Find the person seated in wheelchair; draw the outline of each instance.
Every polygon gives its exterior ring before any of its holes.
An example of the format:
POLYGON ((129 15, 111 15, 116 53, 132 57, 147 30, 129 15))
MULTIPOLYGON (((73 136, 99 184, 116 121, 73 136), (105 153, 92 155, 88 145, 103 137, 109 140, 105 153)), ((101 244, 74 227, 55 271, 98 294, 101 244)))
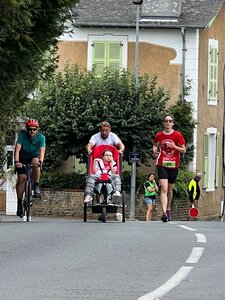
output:
POLYGON ((102 154, 102 158, 94 158, 93 162, 92 173, 87 176, 86 181, 85 192, 85 196, 84 203, 88 203, 93 200, 93 195, 94 191, 100 194, 102 190, 103 185, 105 186, 107 193, 107 204, 112 204, 111 199, 114 201, 119 198, 121 198, 121 179, 117 172, 117 166, 113 156, 113 151, 105 149, 102 154))

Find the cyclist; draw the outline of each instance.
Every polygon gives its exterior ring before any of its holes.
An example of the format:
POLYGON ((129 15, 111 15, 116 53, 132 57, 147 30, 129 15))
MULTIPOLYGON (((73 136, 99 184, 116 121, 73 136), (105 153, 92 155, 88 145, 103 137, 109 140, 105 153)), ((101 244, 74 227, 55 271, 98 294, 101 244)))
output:
POLYGON ((32 171, 33 176, 34 186, 34 197, 39 198, 40 194, 39 182, 41 173, 41 167, 44 159, 46 144, 44 135, 38 132, 39 124, 37 120, 33 119, 29 119, 26 123, 26 131, 20 131, 15 147, 14 162, 17 174, 18 174, 18 181, 16 186, 17 198, 17 216, 20 216, 22 219, 23 214, 22 203, 22 199, 25 186, 26 174, 26 169, 22 166, 29 163, 34 165, 33 172, 32 171))

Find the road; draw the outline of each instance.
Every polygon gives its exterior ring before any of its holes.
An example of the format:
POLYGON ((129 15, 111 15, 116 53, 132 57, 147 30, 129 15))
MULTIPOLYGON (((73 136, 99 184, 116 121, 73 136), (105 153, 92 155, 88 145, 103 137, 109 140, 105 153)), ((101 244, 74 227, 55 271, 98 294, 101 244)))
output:
POLYGON ((224 266, 225 256, 225 224, 221 222, 172 222, 168 223, 154 222, 129 221, 124 223, 116 222, 99 223, 95 221, 86 223, 71 219, 34 218, 31 223, 23 222, 17 217, 4 216, 0 221, 0 283, 1 287, 0 299, 7 300, 45 299, 106 300, 142 300, 165 299, 170 300, 225 299, 225 270, 224 266))

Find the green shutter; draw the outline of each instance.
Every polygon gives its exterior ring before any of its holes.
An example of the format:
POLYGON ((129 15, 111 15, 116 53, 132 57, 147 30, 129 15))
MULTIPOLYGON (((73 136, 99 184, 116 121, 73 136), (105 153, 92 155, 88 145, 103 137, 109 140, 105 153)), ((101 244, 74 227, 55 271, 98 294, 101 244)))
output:
POLYGON ((206 188, 208 187, 208 179, 209 173, 208 166, 209 156, 208 158, 209 152, 209 135, 210 134, 206 133, 204 135, 204 159, 203 166, 204 164, 203 168, 204 172, 203 183, 203 187, 206 188))
POLYGON ((218 97, 218 46, 214 45, 210 45, 209 48, 209 62, 208 87, 208 93, 209 93, 208 97, 210 101, 217 101, 218 97))
POLYGON ((220 171, 220 161, 221 145, 221 138, 220 133, 217 133, 217 137, 216 150, 216 166, 215 183, 215 187, 218 187, 219 183, 220 171))
POLYGON ((93 51, 92 64, 95 68, 97 76, 102 74, 105 67, 107 63, 106 59, 107 57, 107 42, 101 41, 102 42, 96 41, 94 41, 93 44, 93 51))
POLYGON ((121 68, 122 64, 122 47, 120 42, 108 42, 108 66, 114 69, 118 69, 121 68))
POLYGON ((109 67, 115 69, 120 69, 122 66, 122 46, 121 42, 101 41, 94 41, 93 43, 92 64, 95 68, 97 76, 102 74, 105 67, 109 67))

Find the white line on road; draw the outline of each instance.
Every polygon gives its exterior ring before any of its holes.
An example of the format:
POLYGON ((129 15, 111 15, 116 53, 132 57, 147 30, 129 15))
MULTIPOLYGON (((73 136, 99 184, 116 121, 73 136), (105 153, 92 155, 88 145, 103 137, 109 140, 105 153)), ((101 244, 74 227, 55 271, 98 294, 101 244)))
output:
POLYGON ((184 229, 186 229, 191 231, 195 231, 197 230, 184 225, 177 225, 180 227, 184 229))
POLYGON ((186 261, 186 263, 197 263, 204 251, 204 248, 200 247, 193 247, 192 251, 189 257, 186 261))
POLYGON ((183 280, 184 280, 192 269, 194 267, 184 266, 183 266, 164 284, 163 285, 152 292, 141 297, 137 300, 156 300, 161 298, 171 290, 175 287, 183 280))
POLYGON ((207 241, 207 239, 205 235, 203 234, 197 233, 195 234, 197 238, 197 242, 202 243, 206 243, 207 241))

